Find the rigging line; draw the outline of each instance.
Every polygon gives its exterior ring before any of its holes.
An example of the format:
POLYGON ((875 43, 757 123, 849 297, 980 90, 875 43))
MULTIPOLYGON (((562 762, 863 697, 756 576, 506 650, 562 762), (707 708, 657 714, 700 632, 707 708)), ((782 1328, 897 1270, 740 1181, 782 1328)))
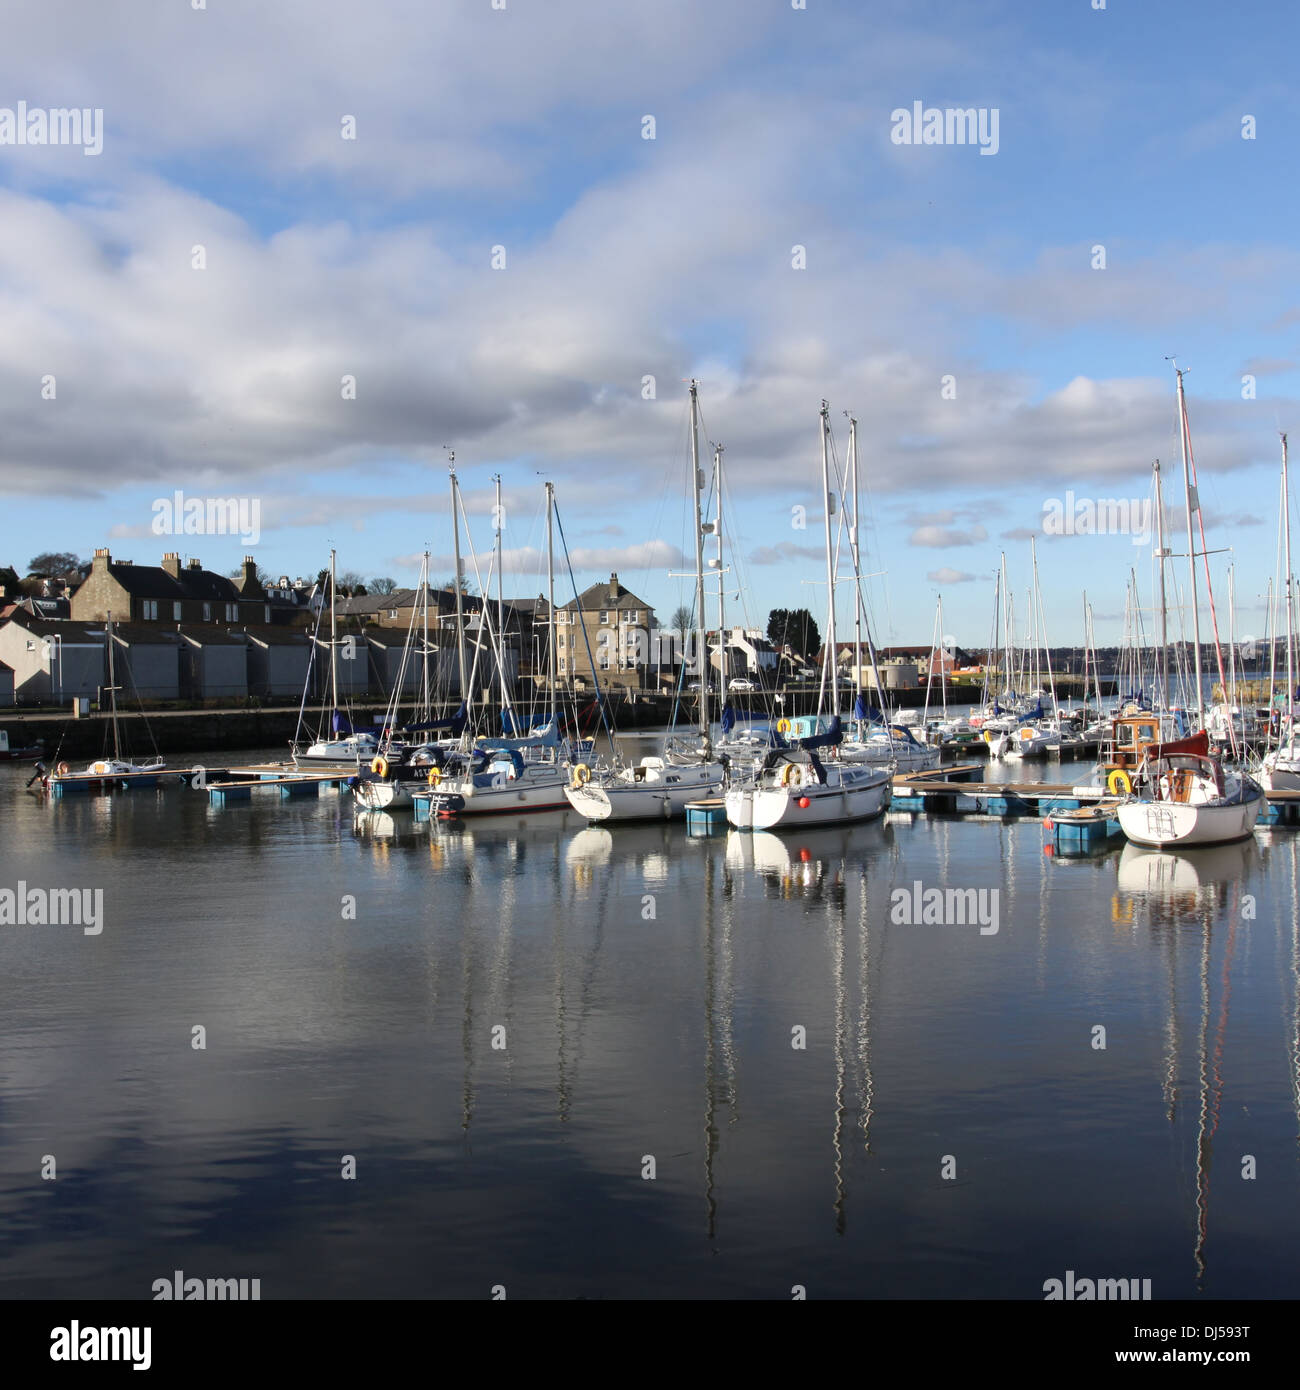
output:
MULTIPOLYGON (((612 759, 618 755, 612 727, 607 716, 605 692, 601 689, 598 668, 591 650, 590 636, 581 605, 558 506, 552 496, 551 507, 564 554, 566 567, 578 606, 578 614, 593 680, 596 687, 597 698, 596 703, 601 722, 605 729, 612 759)), ((550 636, 551 641, 555 641, 554 618, 552 613, 552 630, 550 636)), ((582 730, 576 729, 580 736, 582 730)))

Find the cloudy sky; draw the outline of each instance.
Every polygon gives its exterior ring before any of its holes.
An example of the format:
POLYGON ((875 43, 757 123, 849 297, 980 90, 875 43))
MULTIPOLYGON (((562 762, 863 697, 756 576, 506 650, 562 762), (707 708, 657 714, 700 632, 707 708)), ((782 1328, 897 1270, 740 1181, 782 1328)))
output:
POLYGON ((725 446, 728 608, 760 627, 772 605, 825 607, 817 411, 828 400, 837 461, 845 464, 849 411, 859 419, 866 588, 879 641, 928 641, 941 593, 946 631, 968 646, 988 638, 1000 552, 1025 616, 1032 537, 1037 535, 1049 639, 1078 641, 1086 587, 1102 642, 1120 636, 1129 569, 1150 603, 1151 549, 1127 536, 1045 536, 1052 499, 1149 499, 1151 460, 1165 463, 1171 504, 1183 500, 1171 353, 1184 365, 1202 503, 1218 588, 1234 562, 1241 631, 1259 633, 1276 551, 1279 431, 1300 425, 1300 252, 1294 243, 1298 96, 1288 71, 1300 24, 1284 0, 1237 6, 1192 0, 821 0, 625 0, 275 0, 10 0, 0 61, 0 141, 7 109, 102 108, 102 148, 0 143, 0 561, 23 570, 38 550, 112 551, 145 564, 174 548, 228 571, 246 550, 238 536, 156 536, 153 501, 175 494, 257 499, 262 531, 252 552, 271 573, 314 574, 337 545, 340 568, 412 582, 426 547, 437 579, 451 574, 446 445, 453 448, 485 577, 494 474, 504 485, 508 592, 536 594, 542 585, 542 480, 552 479, 577 585, 613 571, 667 615, 688 594, 689 528, 686 380, 699 378, 704 452, 725 446), (897 143, 892 113, 914 104, 997 111, 996 153, 974 145, 897 143))

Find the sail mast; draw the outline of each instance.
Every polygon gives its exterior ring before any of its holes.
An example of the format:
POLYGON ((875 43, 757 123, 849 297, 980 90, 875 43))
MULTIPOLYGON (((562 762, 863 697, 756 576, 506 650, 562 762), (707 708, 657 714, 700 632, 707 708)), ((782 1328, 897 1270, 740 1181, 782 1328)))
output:
POLYGON ((1155 491, 1157 534, 1156 558, 1158 565, 1159 605, 1159 638, 1161 657, 1161 687, 1157 706, 1158 710, 1168 709, 1169 702, 1167 631, 1167 611, 1165 563, 1168 553, 1164 544, 1163 523, 1163 498, 1160 462, 1157 458, 1153 464, 1155 491))
POLYGON ((1199 602, 1192 521, 1193 512, 1199 509, 1199 502, 1191 481, 1188 451, 1188 427, 1183 380, 1184 371, 1175 365, 1179 411, 1180 431, 1186 502, 1186 523, 1192 610, 1194 670, 1195 690, 1197 706, 1198 727, 1203 728, 1205 723, 1199 619, 1199 602))
POLYGON ((703 566, 703 523, 701 511, 701 495, 703 476, 699 466, 698 412, 698 382, 693 378, 689 386, 693 508, 694 518, 696 584, 696 632, 697 660, 701 669, 700 692, 700 736, 707 750, 711 730, 708 715, 708 691, 712 668, 708 656, 705 622, 705 596, 703 566))
POLYGON ((838 711, 838 666, 835 637, 835 613, 834 568, 831 535, 831 519, 833 504, 830 487, 828 455, 829 409, 827 400, 823 400, 820 413, 822 478, 825 518, 825 548, 828 590, 828 626, 827 649, 829 656, 828 666, 831 689, 830 714, 833 718, 838 711))
POLYGON ((459 495, 458 480, 454 467, 455 451, 449 451, 451 501, 451 517, 453 525, 453 550, 455 571, 453 582, 455 597, 459 691, 460 699, 468 706, 469 695, 467 688, 463 601, 461 578, 461 561, 459 537, 459 495))
MULTIPOLYGON (((859 471, 857 447, 857 420, 850 415, 849 451, 851 463, 852 497, 852 523, 850 533, 850 548, 855 579, 854 591, 855 605, 854 626, 855 664, 854 668, 855 704, 861 696, 862 644, 862 598, 860 588, 861 577, 859 541, 859 471)), ((927 680, 927 708, 929 683, 927 680)))
POLYGON ((1282 457, 1282 484, 1283 508, 1285 584, 1284 594, 1287 622, 1287 701, 1288 737, 1294 742, 1294 730, 1293 726, 1295 685, 1294 654, 1294 619, 1290 535, 1287 442, 1287 434, 1281 433, 1282 457))
POLYGON ((716 494, 715 515, 715 538, 717 542, 719 648, 720 669, 719 684, 719 709, 726 700, 727 678, 729 671, 725 622, 725 582, 723 560, 722 522, 723 506, 723 446, 715 443, 714 472, 716 494))
POLYGON ((120 762, 120 743, 116 693, 114 645, 111 610, 107 614, 107 632, 111 718, 113 736, 114 758, 120 762))
POLYGON ((505 666, 505 632, 503 622, 503 578, 502 573, 503 553, 502 546, 503 516, 501 500, 501 481, 499 473, 495 478, 495 503, 494 510, 495 548, 495 560, 497 575, 497 634, 502 695, 503 702, 508 705, 510 701, 510 694, 507 685, 505 666))
POLYGON ((546 484, 546 527, 549 631, 548 656, 549 722, 554 723, 557 715, 556 702, 556 613, 554 597, 553 514, 554 504, 553 500, 554 486, 549 480, 546 484))
POLYGON ((338 711, 337 656, 337 630, 335 601, 336 597, 336 551, 331 548, 330 557, 330 644, 332 717, 331 726, 338 711))

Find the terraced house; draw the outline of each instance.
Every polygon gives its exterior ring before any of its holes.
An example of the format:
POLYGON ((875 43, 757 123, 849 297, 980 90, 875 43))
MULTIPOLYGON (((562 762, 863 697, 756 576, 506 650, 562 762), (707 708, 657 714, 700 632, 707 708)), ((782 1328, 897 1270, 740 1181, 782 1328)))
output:
POLYGON ((183 567, 178 553, 166 553, 160 567, 134 565, 131 561, 115 561, 106 547, 95 551, 90 574, 71 597, 71 618, 79 622, 104 621, 110 612, 115 621, 175 623, 268 624, 283 619, 285 604, 268 596, 257 577, 256 565, 251 557, 244 557, 242 575, 235 580, 204 569, 199 558, 190 559, 183 567))

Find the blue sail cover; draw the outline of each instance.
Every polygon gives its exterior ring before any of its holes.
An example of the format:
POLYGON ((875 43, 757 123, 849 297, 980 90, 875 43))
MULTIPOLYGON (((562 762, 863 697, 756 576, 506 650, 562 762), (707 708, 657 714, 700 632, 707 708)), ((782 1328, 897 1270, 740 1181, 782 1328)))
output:
POLYGON ((406 724, 404 727, 407 732, 419 732, 443 729, 448 729, 454 736, 458 736, 463 729, 467 718, 466 705, 462 702, 455 714, 447 719, 426 721, 406 724))
POLYGON ((503 750, 546 747, 557 747, 559 742, 555 721, 550 721, 545 725, 532 731, 525 737, 511 738, 479 739, 478 746, 486 750, 503 750))
POLYGON ((736 714, 729 702, 724 707, 720 723, 723 734, 728 734, 734 728, 736 721, 736 714))
POLYGON ((859 693, 855 700, 853 711, 853 717, 857 720, 861 721, 867 718, 866 707, 861 694, 859 693))
POLYGON ((836 715, 832 720, 826 732, 815 736, 797 740, 798 747, 806 751, 811 751, 819 748, 836 746, 842 742, 843 732, 840 716, 836 715))
POLYGON ((348 718, 336 709, 332 714, 331 728, 334 733, 340 733, 348 735, 355 733, 353 726, 348 718))

